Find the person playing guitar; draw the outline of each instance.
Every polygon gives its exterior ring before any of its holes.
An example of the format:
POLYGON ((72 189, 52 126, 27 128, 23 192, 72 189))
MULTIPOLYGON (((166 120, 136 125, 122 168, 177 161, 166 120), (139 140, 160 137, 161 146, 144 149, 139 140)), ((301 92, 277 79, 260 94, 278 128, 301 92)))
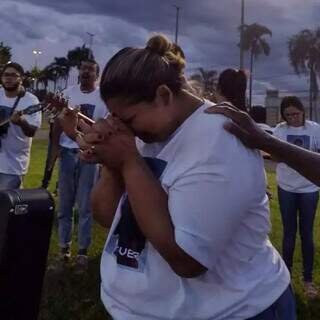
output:
POLYGON ((27 173, 30 157, 30 153, 32 138, 41 124, 41 111, 30 114, 24 114, 23 110, 31 106, 39 104, 37 97, 26 91, 22 84, 24 73, 23 67, 17 63, 11 62, 4 66, 1 75, 1 80, 2 88, 0 88, 0 190, 15 189, 20 187, 23 176, 27 173), (9 117, 10 121, 6 121, 9 117))

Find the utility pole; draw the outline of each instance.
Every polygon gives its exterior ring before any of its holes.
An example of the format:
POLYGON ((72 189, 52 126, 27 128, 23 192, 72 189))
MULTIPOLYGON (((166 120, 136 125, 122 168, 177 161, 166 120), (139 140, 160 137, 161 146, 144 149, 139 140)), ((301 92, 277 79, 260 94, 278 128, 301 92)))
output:
POLYGON ((90 48, 89 55, 89 59, 91 59, 93 58, 92 55, 93 38, 95 35, 91 33, 87 32, 87 35, 88 33, 90 39, 89 40, 89 50, 90 48))
POLYGON ((244 16, 244 0, 241 0, 241 17, 240 34, 240 69, 243 70, 244 68, 244 55, 243 44, 243 40, 244 16))
POLYGON ((179 24, 179 15, 180 7, 175 5, 174 6, 176 9, 176 21, 175 36, 175 44, 178 44, 178 40, 179 24))

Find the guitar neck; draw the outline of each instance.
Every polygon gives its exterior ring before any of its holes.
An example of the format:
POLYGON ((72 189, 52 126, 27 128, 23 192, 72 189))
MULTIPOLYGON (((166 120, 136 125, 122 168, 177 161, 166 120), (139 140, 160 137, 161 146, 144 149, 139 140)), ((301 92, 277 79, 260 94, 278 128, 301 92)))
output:
POLYGON ((80 112, 77 113, 79 118, 85 121, 86 123, 91 125, 95 123, 93 120, 80 112))
MULTIPOLYGON (((30 106, 25 109, 17 111, 20 115, 22 115, 26 114, 30 115, 34 113, 38 112, 42 110, 42 104, 38 103, 30 106)), ((2 126, 10 122, 12 115, 9 118, 5 119, 2 121, 0 121, 0 126, 2 126)))
POLYGON ((2 121, 0 121, 0 127, 10 122, 11 118, 7 118, 9 119, 6 119, 2 121))
POLYGON ((81 111, 77 109, 73 109, 68 106, 66 108, 70 110, 71 111, 76 111, 79 118, 86 122, 87 124, 91 125, 95 123, 96 122, 82 113, 81 112, 81 111))

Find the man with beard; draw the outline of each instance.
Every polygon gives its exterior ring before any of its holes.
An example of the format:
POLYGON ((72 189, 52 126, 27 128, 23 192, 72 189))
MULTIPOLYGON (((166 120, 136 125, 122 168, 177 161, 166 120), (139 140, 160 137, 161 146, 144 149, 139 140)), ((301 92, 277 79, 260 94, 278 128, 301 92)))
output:
MULTIPOLYGON (((87 265, 87 254, 88 248, 91 242, 91 230, 92 218, 90 208, 90 193, 97 175, 98 166, 96 165, 83 162, 79 159, 79 147, 76 141, 76 136, 67 136, 62 131, 58 119, 54 125, 52 143, 55 150, 59 147, 60 151, 59 184, 59 201, 58 220, 59 242, 61 250, 61 260, 65 262, 69 261, 71 257, 70 247, 72 238, 73 212, 74 205, 77 204, 78 214, 78 252, 76 262, 80 270, 86 269, 87 265)), ((99 74, 99 65, 93 60, 86 60, 81 63, 79 71, 79 79, 80 85, 74 86, 65 90, 64 96, 68 98, 71 107, 77 106, 83 114, 94 120, 105 117, 108 112, 100 97, 97 81, 99 74)))
POLYGON ((27 171, 30 158, 30 153, 32 138, 41 124, 41 111, 30 115, 21 115, 20 111, 25 110, 28 106, 39 103, 38 99, 33 95, 25 90, 22 84, 24 73, 22 66, 16 63, 9 63, 4 66, 1 75, 1 81, 2 87, 0 90, 0 122, 10 118, 10 122, 0 126, 0 190, 15 189, 19 188, 23 177, 27 171))

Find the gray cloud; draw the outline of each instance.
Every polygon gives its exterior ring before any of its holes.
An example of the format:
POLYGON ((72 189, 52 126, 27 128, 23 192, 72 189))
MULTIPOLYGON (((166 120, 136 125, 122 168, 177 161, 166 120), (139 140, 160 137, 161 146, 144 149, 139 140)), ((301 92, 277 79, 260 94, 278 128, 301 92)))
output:
MULTIPOLYGON (((172 4, 181 5, 179 41, 186 53, 189 73, 193 72, 199 67, 221 69, 228 67, 237 67, 239 63, 239 51, 237 47, 239 36, 237 29, 240 23, 240 0, 200 0, 196 1, 188 0, 163 1, 153 0, 110 1, 104 0, 58 0, 54 1, 44 0, 2 0, 0 4, 0 28, 5 31, 1 40, 13 47, 14 57, 28 67, 34 63, 32 48, 41 48, 44 52, 40 62, 44 65, 50 62, 56 56, 66 55, 67 51, 88 41, 87 31, 95 34, 93 48, 98 61, 103 64, 118 50, 124 46, 143 46, 149 34, 156 31, 164 32, 173 39, 175 24, 175 9, 172 4)), ((253 0, 246 0, 246 23, 258 22, 267 26, 273 31, 273 37, 268 40, 272 49, 270 57, 262 57, 256 62, 254 73, 256 80, 254 86, 257 94, 266 88, 278 87, 283 90, 298 90, 307 87, 306 78, 294 76, 287 57, 287 43, 288 37, 304 28, 314 28, 317 16, 316 12, 320 13, 319 0, 281 0, 269 0, 264 2, 253 0)))

